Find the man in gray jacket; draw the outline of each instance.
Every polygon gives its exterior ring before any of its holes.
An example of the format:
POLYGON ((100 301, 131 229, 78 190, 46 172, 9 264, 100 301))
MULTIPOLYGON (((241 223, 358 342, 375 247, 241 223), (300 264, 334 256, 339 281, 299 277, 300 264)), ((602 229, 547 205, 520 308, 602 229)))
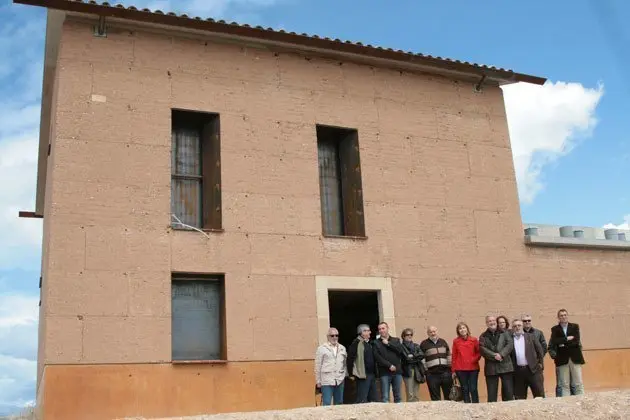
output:
POLYGON ((486 320, 487 330, 480 335, 479 340, 480 352, 485 361, 484 372, 486 379, 488 402, 496 402, 498 398, 498 389, 499 379, 501 379, 501 393, 503 401, 508 401, 513 399, 513 364, 510 355, 510 348, 508 344, 509 337, 506 334, 510 333, 500 331, 497 327, 496 317, 492 316, 486 316, 486 320), (502 339, 502 335, 506 335, 502 339))
MULTIPOLYGON (((532 326, 532 318, 530 314, 524 314, 521 318, 523 325, 523 331, 526 333, 531 335, 534 340, 539 342, 543 350, 543 358, 547 353, 547 343, 545 339, 544 334, 541 330, 537 329, 532 326)), ((543 386, 543 397, 545 397, 544 388, 544 383, 543 386)), ((542 368, 544 371, 544 363, 542 368)), ((543 376, 543 383, 544 381, 544 374, 543 376)))

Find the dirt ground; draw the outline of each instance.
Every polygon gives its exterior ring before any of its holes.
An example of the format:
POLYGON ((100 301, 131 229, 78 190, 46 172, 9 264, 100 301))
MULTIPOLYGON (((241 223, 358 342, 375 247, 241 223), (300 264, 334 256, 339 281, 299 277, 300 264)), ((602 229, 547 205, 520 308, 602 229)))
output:
MULTIPOLYGON (((375 403, 371 404, 305 408, 291 410, 225 414, 170 418, 169 420, 321 420, 365 420, 369 419, 388 420, 410 419, 423 420, 458 420, 481 419, 495 420, 514 419, 525 420, 588 419, 615 420, 630 419, 630 390, 595 393, 588 393, 582 396, 528 400, 494 403, 466 404, 447 401, 392 404, 375 403)), ((141 418, 136 418, 131 420, 141 420, 141 418)), ((168 419, 150 419, 154 420, 166 420, 168 419)))

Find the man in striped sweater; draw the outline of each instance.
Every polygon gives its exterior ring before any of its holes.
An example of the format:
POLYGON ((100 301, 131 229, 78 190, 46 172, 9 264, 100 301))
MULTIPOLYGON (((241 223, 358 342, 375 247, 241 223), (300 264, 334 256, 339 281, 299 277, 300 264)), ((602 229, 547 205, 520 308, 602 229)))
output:
POLYGON ((423 362, 427 372, 427 384, 432 402, 441 400, 440 389, 442 392, 445 400, 448 400, 453 382, 451 372, 451 351, 447 342, 438 336, 438 329, 434 326, 429 326, 427 330, 428 338, 423 341, 420 345, 421 349, 425 356, 423 362))

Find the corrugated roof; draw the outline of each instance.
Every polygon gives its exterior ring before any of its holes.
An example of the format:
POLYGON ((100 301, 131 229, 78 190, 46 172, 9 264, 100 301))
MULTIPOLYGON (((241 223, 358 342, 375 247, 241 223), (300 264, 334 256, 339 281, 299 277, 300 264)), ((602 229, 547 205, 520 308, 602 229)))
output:
POLYGON ((14 0, 15 3, 37 6, 60 10, 155 23, 164 25, 186 27, 213 32, 291 44, 304 47, 325 49, 344 53, 348 53, 433 67, 457 72, 474 73, 504 82, 525 82, 537 84, 543 84, 547 79, 514 72, 513 70, 442 57, 376 46, 345 40, 335 39, 302 33, 290 32, 257 26, 253 26, 209 18, 205 19, 200 17, 122 5, 105 2, 74 0, 14 0))

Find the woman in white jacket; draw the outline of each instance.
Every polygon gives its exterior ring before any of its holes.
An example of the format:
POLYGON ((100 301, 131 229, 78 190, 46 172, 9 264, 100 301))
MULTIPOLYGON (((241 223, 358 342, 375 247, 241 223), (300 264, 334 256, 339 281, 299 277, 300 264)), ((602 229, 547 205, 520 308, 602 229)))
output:
POLYGON ((322 390, 322 405, 326 406, 331 404, 334 399, 334 405, 343 404, 344 382, 347 375, 347 369, 346 365, 347 353, 345 347, 338 342, 339 334, 336 328, 329 328, 327 335, 327 342, 318 347, 315 356, 315 370, 316 386, 322 390))

